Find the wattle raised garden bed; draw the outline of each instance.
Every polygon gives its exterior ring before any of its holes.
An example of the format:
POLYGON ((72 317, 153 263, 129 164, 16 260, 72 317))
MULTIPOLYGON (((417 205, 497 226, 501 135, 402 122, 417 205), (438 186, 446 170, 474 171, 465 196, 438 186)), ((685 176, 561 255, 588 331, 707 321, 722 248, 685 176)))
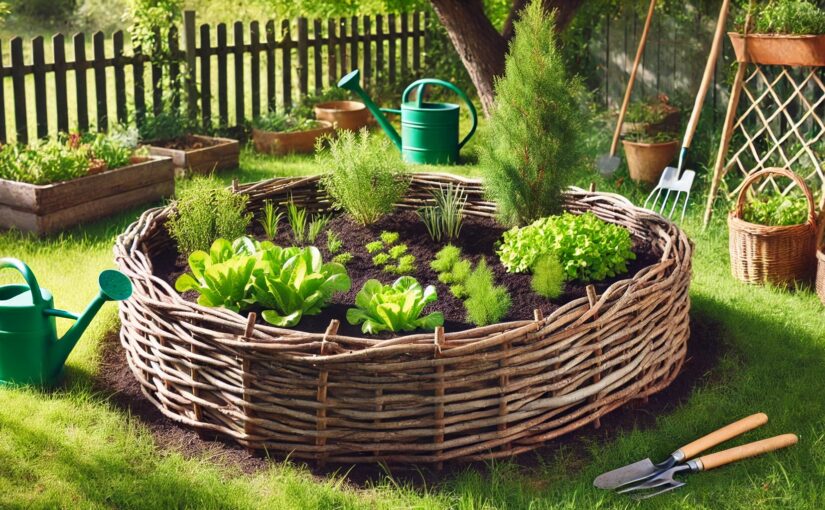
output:
POLYGON ((170 157, 178 173, 203 175, 230 169, 238 168, 239 164, 240 145, 238 140, 197 135, 190 135, 168 141, 148 142, 149 151, 151 155, 170 157))
MULTIPOLYGON (((666 387, 677 374, 686 356, 692 243, 674 224, 615 195, 571 190, 566 196, 566 209, 575 213, 589 212, 630 229, 636 245, 648 255, 626 278, 572 292, 567 301, 534 310, 525 303, 511 313, 515 320, 480 328, 446 322, 446 331, 379 338, 339 332, 333 320, 327 325, 301 322, 294 330, 249 323, 244 316, 223 309, 201 307, 182 296, 168 283, 175 250, 164 225, 172 208, 150 209, 119 238, 115 250, 117 264, 132 280, 136 293, 121 306, 121 339, 131 369, 146 396, 162 413, 185 425, 226 435, 244 446, 305 459, 335 462, 408 462, 423 463, 503 457, 529 451, 554 438, 592 422, 633 399, 643 398, 666 387)), ((250 196, 250 209, 259 210, 265 200, 284 202, 290 199, 313 210, 326 210, 330 204, 317 187, 317 177, 276 179, 238 188, 250 196)), ((459 181, 469 196, 467 229, 488 225, 495 206, 483 200, 480 182, 446 175, 416 174, 401 208, 418 208, 437 185, 459 181)))
POLYGON ((76 225, 109 216, 135 206, 173 195, 175 190, 174 171, 171 159, 163 157, 136 158, 133 164, 67 181, 41 185, 0 179, 0 228, 14 228, 43 235, 61 231, 76 225))

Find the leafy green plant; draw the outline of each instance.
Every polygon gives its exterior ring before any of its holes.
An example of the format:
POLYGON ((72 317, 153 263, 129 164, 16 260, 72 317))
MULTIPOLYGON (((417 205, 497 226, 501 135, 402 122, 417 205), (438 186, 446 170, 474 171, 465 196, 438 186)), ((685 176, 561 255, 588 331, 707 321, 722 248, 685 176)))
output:
MULTIPOLYGON (((752 13, 752 21, 753 25, 749 32, 763 34, 814 35, 825 34, 825 11, 815 3, 805 0, 774 0, 758 4, 752 13)), ((737 26, 741 32, 744 28, 745 12, 737 20, 737 26)))
POLYGON ((575 173, 586 166, 583 126, 588 112, 580 104, 584 89, 580 78, 568 76, 557 43, 555 14, 546 12, 541 1, 532 1, 524 8, 520 18, 515 24, 515 35, 506 58, 504 77, 496 81, 496 105, 482 134, 482 143, 478 144, 479 160, 485 179, 485 191, 488 197, 497 204, 501 220, 507 224, 522 225, 561 210, 563 189, 575 180, 575 173))
POLYGON ((442 312, 433 312, 421 318, 421 314, 426 305, 437 300, 436 288, 431 285, 423 288, 415 278, 408 276, 402 276, 391 285, 383 285, 377 280, 368 280, 356 296, 356 308, 350 308, 345 316, 350 325, 361 325, 361 331, 367 334, 375 334, 385 331, 395 332, 422 329, 431 330, 444 324, 444 316, 442 312))
POLYGON ((394 245, 398 241, 400 237, 399 233, 395 232, 386 231, 382 231, 379 236, 380 240, 388 247, 394 245))
POLYGON ((198 250, 191 253, 188 259, 189 265, 192 272, 181 275, 175 282, 175 287, 178 292, 193 290, 200 294, 197 301, 200 305, 212 307, 222 307, 237 312, 246 307, 250 304, 248 288, 252 274, 256 264, 256 257, 249 255, 238 255, 232 245, 228 240, 221 238, 213 242, 208 252, 198 250))
POLYGON ((290 199, 287 205, 287 219, 293 234, 294 241, 298 244, 302 244, 306 241, 307 235, 306 231, 307 223, 307 210, 304 208, 298 207, 290 196, 290 199))
POLYGON ((252 122, 253 127, 260 130, 273 132, 290 133, 315 129, 321 126, 321 123, 311 118, 298 117, 295 113, 287 114, 272 111, 254 119, 252 122))
POLYGON ((334 254, 338 253, 341 249, 343 245, 342 241, 335 232, 331 230, 327 232, 327 249, 330 254, 334 254))
POLYGON ((667 96, 663 95, 642 100, 637 100, 630 103, 625 116, 624 122, 629 123, 658 124, 662 122, 674 111, 674 107, 669 104, 667 96))
POLYGON ((245 212, 249 196, 242 194, 236 194, 224 187, 216 179, 204 177, 196 177, 191 180, 190 185, 179 192, 176 207, 170 216, 166 226, 171 236, 177 243, 180 253, 187 254, 199 250, 207 250, 217 238, 234 239, 244 235, 248 226, 252 219, 252 214, 245 212))
POLYGON ((270 199, 269 200, 264 201, 263 217, 259 221, 263 228, 266 236, 269 240, 274 240, 277 235, 278 226, 284 214, 282 210, 281 212, 270 199))
POLYGON ((394 266, 389 266, 385 268, 386 271, 400 275, 415 272, 417 268, 415 264, 416 260, 416 257, 412 255, 403 255, 397 259, 397 264, 394 266))
POLYGON ((273 262, 267 265, 265 269, 255 274, 252 292, 256 302, 265 309, 262 313, 264 320, 274 325, 282 327, 291 327, 298 323, 304 315, 317 315, 327 304, 334 292, 345 292, 350 289, 351 281, 343 265, 333 262, 324 264, 320 251, 315 247, 311 246, 299 250, 284 260, 274 249, 264 254, 263 262, 269 262, 268 256, 271 252, 273 262))
POLYGON ((316 215, 309 224, 306 237, 307 241, 311 244, 315 243, 319 235, 327 225, 331 218, 331 216, 327 215, 316 215))
POLYGON ((542 255, 554 253, 562 264, 566 277, 571 280, 577 279, 583 281, 599 281, 627 271, 627 261, 636 259, 632 249, 633 244, 629 231, 621 226, 603 221, 590 212, 580 215, 574 215, 569 213, 540 219, 525 227, 515 227, 504 233, 501 243, 497 251, 502 263, 509 272, 524 272, 531 268, 538 258, 542 255))
POLYGON ((389 256, 394 259, 398 259, 402 256, 406 254, 408 250, 408 246, 405 244, 400 244, 391 247, 388 252, 389 256))
POLYGON ((380 252, 373 256, 372 261, 374 266, 379 267, 383 266, 389 262, 390 258, 389 254, 384 252, 380 252))
POLYGON ((345 266, 353 259, 353 255, 349 252, 342 252, 333 257, 332 262, 338 263, 345 266))
POLYGON ((291 113, 300 118, 313 118, 314 114, 314 107, 318 104, 323 102, 349 100, 351 97, 350 92, 341 88, 332 86, 324 90, 321 94, 304 96, 296 107, 294 107, 291 113))
POLYGON ((328 170, 321 178, 321 185, 331 198, 335 207, 344 210, 360 223, 365 225, 373 223, 394 209, 396 203, 405 195, 409 182, 405 167, 398 152, 385 137, 376 138, 365 129, 358 134, 347 131, 340 132, 337 138, 328 140, 329 149, 321 150, 316 154, 316 160, 319 166, 328 170))
POLYGON ((372 254, 380 251, 384 249, 384 245, 382 241, 378 240, 366 244, 365 247, 368 253, 372 254))
POLYGON ((461 249, 453 245, 449 244, 437 252, 434 260, 430 263, 430 267, 435 271, 439 273, 450 271, 455 263, 458 262, 461 256, 461 249))
POLYGON ((439 185, 439 189, 432 193, 436 205, 424 207, 417 212, 434 242, 439 242, 443 239, 452 240, 458 238, 462 227, 464 210, 467 200, 463 187, 450 184, 446 187, 439 185))
POLYGON ((464 285, 467 298, 464 302, 467 318, 470 322, 478 326, 483 326, 498 322, 508 313, 511 305, 511 298, 505 286, 495 285, 492 271, 487 266, 486 261, 482 259, 466 280, 464 285))
POLYGON ((549 299, 554 299, 559 297, 563 293, 565 282, 565 276, 564 269, 556 256, 552 254, 547 254, 539 257, 532 267, 533 275, 531 279, 531 287, 534 292, 549 299))
POLYGON ((181 138, 190 134, 195 130, 186 116, 169 109, 155 113, 148 113, 138 125, 139 136, 142 141, 151 142, 169 141, 181 138))
POLYGON ((46 184, 70 180, 87 175, 90 164, 88 153, 75 150, 56 140, 47 140, 38 142, 30 146, 15 144, 7 144, 0 147, 0 178, 9 180, 34 184, 46 184))
POLYGON ((744 208, 742 217, 744 221, 769 226, 785 226, 801 224, 807 222, 808 212, 808 204, 806 198, 798 190, 785 196, 778 194, 768 194, 752 198, 747 201, 744 208))
POLYGON ((105 133, 97 133, 89 136, 84 141, 91 158, 99 159, 103 161, 108 169, 114 169, 129 165, 133 154, 133 148, 123 142, 121 139, 110 136, 105 133))

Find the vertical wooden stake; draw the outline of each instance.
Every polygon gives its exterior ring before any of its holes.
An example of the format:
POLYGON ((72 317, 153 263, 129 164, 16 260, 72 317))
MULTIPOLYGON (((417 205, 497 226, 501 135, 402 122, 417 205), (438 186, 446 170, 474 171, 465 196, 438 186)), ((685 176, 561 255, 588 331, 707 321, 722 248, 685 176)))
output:
MULTIPOLYGON (((598 300, 597 294, 593 285, 588 285, 586 288, 586 292, 589 304, 591 308, 595 306, 598 300)), ((602 348, 599 346, 594 349, 594 356, 600 358, 603 353, 602 348)), ((599 370, 593 377, 593 383, 598 383, 601 379, 601 374, 599 370)), ((600 418, 596 418, 593 424, 596 429, 600 428, 600 418)), ((596 364, 597 368, 600 370, 601 366, 601 362, 599 359, 596 364)), ((601 336, 597 334, 596 339, 597 344, 600 340, 601 336)), ((598 398, 595 394, 590 401, 594 401, 598 398)), ((595 319, 598 316, 594 316, 595 319)))
POLYGON ((594 193, 596 190, 596 183, 591 181, 589 185, 589 192, 594 193))
MULTIPOLYGON (((316 412, 316 444, 319 448, 319 458, 318 463, 319 467, 323 467, 325 463, 326 454, 324 450, 326 439, 323 434, 327 426, 327 417, 328 375, 328 370, 322 368, 319 372, 319 377, 317 391, 317 401, 320 405, 316 412)), ((338 320, 333 319, 328 326, 323 338, 319 354, 322 356, 326 355, 327 338, 336 335, 340 324, 338 320)))
MULTIPOLYGON (((250 455, 254 454, 255 450, 249 443, 249 437, 254 435, 254 427, 252 420, 254 417, 254 412, 251 407, 253 403, 253 398, 250 391, 253 382, 252 369, 252 362, 249 354, 242 357, 242 365, 243 399, 244 403, 248 404, 244 409, 244 432, 247 443, 246 450, 250 455)), ((257 318, 256 313, 250 312, 247 318, 247 324, 244 332, 243 339, 247 341, 253 339, 255 323, 257 318)))
MULTIPOLYGON (((439 445, 444 442, 444 403, 443 399, 445 392, 443 377, 444 377, 444 366, 439 364, 435 369, 436 379, 435 398, 436 396, 435 417, 435 426, 437 430, 435 437, 435 443, 439 445)), ((443 325, 435 328, 434 342, 435 350, 434 355, 434 359, 438 360, 441 356, 441 351, 445 342, 443 325)), ((440 472, 443 468, 443 461, 438 461, 435 468, 440 472)), ((439 457, 443 454, 443 449, 438 449, 435 454, 439 457)))

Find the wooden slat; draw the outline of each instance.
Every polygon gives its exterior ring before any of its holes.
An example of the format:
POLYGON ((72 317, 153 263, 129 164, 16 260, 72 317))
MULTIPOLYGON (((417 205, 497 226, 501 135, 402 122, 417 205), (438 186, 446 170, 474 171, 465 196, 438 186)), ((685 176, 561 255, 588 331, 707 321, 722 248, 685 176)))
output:
POLYGON ((76 66, 75 74, 76 90, 77 124, 79 130, 83 131, 87 130, 89 126, 88 109, 88 99, 86 61, 85 50, 85 37, 83 33, 78 33, 73 38, 73 42, 76 66))
POLYGON ((347 64, 347 50, 346 46, 347 42, 347 32, 346 19, 341 17, 338 24, 338 44, 339 56, 340 76, 344 76, 349 72, 349 68, 347 64))
POLYGON ((252 21, 250 24, 250 61, 251 101, 252 117, 255 118, 259 117, 261 112, 260 103, 260 92, 261 88, 260 83, 260 26, 258 21, 252 21))
POLYGON ((102 31, 98 31, 93 36, 93 42, 94 60, 92 64, 94 70, 95 84, 96 110, 96 115, 97 129, 105 132, 108 128, 108 107, 106 77, 106 68, 104 63, 105 55, 105 37, 102 31))
POLYGON ((348 70, 353 70, 359 67, 359 51, 358 47, 359 31, 358 16, 353 16, 350 20, 350 53, 349 57, 350 61, 350 66, 348 70))
POLYGON ((66 64, 65 38, 62 34, 58 34, 52 37, 53 55, 53 59, 55 66, 54 76, 55 90, 55 102, 58 131, 65 132, 69 131, 68 109, 66 64))
POLYGON ((396 26, 396 18, 395 14, 389 14, 388 19, 388 62, 389 66, 388 73, 388 81, 394 85, 397 79, 396 72, 397 57, 396 48, 396 41, 397 37, 396 26))
MULTIPOLYGON (((151 62, 151 78, 153 97, 152 111, 156 115, 160 114, 164 108, 163 101, 163 86, 162 88, 163 73, 162 66, 157 62, 151 62)), ((155 45, 152 51, 161 52, 161 47, 160 34, 156 30, 155 37, 155 45)))
POLYGON ((142 124, 146 114, 145 95, 144 66, 142 50, 136 41, 132 40, 134 57, 132 65, 133 71, 134 107, 136 120, 138 125, 142 124))
POLYGON ((24 61, 23 46, 23 41, 21 37, 16 37, 11 40, 11 52, 12 78, 14 97, 15 119, 16 137, 18 142, 23 143, 28 143, 28 135, 26 94, 25 77, 23 70, 24 61))
POLYGON ((384 78, 383 74, 384 72, 384 23, 383 16, 379 14, 375 16, 376 26, 376 65, 375 74, 377 82, 382 82, 384 78))
POLYGON ((322 26, 321 21, 317 19, 313 21, 313 57, 314 79, 314 90, 316 95, 320 95, 322 93, 323 85, 322 81, 323 77, 322 40, 322 26))
POLYGON ((300 17, 297 22, 298 34, 297 46, 298 58, 298 65, 297 69, 298 73, 299 89, 300 97, 303 98, 308 94, 308 77, 309 73, 308 54, 308 23, 306 18, 300 17))
POLYGON ((198 93, 196 69, 196 19, 195 12, 191 10, 186 10, 183 17, 184 21, 183 27, 185 68, 184 78, 184 87, 186 92, 187 106, 187 115, 190 121, 194 123, 198 117, 198 93))
POLYGON ((212 58, 211 51, 211 38, 210 27, 207 23, 200 26, 200 43, 203 50, 200 59, 200 87, 201 109, 201 122, 204 128, 208 131, 212 124, 212 101, 211 78, 211 62, 212 58))
POLYGON ((218 95, 219 117, 219 125, 225 128, 228 124, 228 95, 227 72, 227 28, 225 23, 219 23, 217 30, 217 52, 218 74, 218 95))
POLYGON ((123 31, 119 30, 113 34, 114 66, 115 94, 116 116, 119 123, 124 124, 128 121, 125 73, 123 61, 124 49, 124 35, 123 31))
MULTIPOLYGON (((5 92, 5 86, 2 84, 0 84, 0 143, 7 143, 6 113, 5 92)), ((0 41, 0 68, 4 67, 3 66, 3 54, 2 41, 0 41)))
POLYGON ((271 112, 276 111, 276 84, 277 80, 276 71, 276 62, 275 49, 276 45, 275 24, 274 20, 270 20, 265 24, 266 38, 266 59, 267 69, 266 73, 267 89, 266 95, 267 103, 267 109, 271 112))
POLYGON ((32 61, 34 84, 35 107, 36 121, 36 131, 38 139, 48 136, 47 98, 46 92, 45 55, 44 40, 42 36, 37 36, 32 41, 32 61))
POLYGON ((336 20, 329 19, 327 22, 327 33, 328 44, 327 48, 328 80, 329 85, 331 86, 337 82, 339 75, 337 65, 337 55, 336 51, 337 39, 336 20))
POLYGON ((372 68, 372 26, 370 16, 364 16, 363 20, 364 28, 364 35, 365 39, 364 44, 364 64, 362 69, 363 81, 363 86, 368 90, 370 89, 372 82, 373 69, 372 68))
POLYGON ((282 84, 283 104, 285 109, 290 109, 292 105, 291 78, 292 73, 291 56, 292 43, 289 20, 283 20, 281 27, 282 68, 282 72, 283 80, 282 84))
POLYGON ((179 40, 179 36, 177 28, 173 26, 169 31, 168 38, 168 43, 170 54, 172 57, 168 66, 169 72, 169 86, 173 89, 171 94, 173 111, 177 114, 179 113, 182 99, 181 97, 180 68, 178 57, 180 51, 179 40))
POLYGON ((413 71, 417 77, 422 72, 421 66, 421 34, 423 30, 421 24, 421 15, 416 11, 413 15, 413 29, 414 33, 413 40, 413 71))
POLYGON ((235 109, 236 125, 240 126, 244 124, 245 118, 245 71, 243 46, 244 36, 243 23, 239 21, 234 23, 234 78, 235 100, 235 109))
POLYGON ((400 65, 401 75, 405 78, 408 76, 409 68, 408 64, 409 60, 409 13, 403 13, 400 15, 401 19, 400 44, 400 65))

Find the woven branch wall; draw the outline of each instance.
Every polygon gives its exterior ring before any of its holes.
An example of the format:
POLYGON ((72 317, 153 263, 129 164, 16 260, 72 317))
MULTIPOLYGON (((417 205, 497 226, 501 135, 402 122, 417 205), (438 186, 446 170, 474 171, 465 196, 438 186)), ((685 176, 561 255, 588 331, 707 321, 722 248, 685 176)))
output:
MULTIPOLYGON (((246 317, 220 308, 206 308, 183 300, 174 289, 152 274, 152 259, 172 242, 163 226, 171 208, 158 208, 147 211, 119 237, 115 249, 117 265, 131 278, 136 292, 121 307, 121 340, 131 369, 146 397, 167 416, 185 425, 226 435, 246 447, 324 462, 402 462, 425 463, 496 458, 529 451, 554 438, 591 423, 633 399, 643 398, 666 387, 679 372, 686 353, 692 245, 685 234, 669 221, 630 204, 621 196, 572 190, 566 196, 568 210, 578 213, 592 211, 605 220, 627 226, 634 236, 649 239, 662 260, 596 294, 570 302, 547 317, 499 324, 452 333, 412 334, 387 340, 339 336, 333 323, 324 335, 260 325, 248 326, 246 317)), ((325 210, 330 204, 317 188, 317 177, 276 179, 236 188, 250 196, 250 209, 258 212, 267 198, 284 203, 291 196, 299 204, 325 210)), ((490 216, 495 206, 483 200, 480 182, 436 174, 417 174, 401 207, 415 207, 429 198, 428 190, 451 181, 463 185, 469 194, 468 214, 490 216)))

